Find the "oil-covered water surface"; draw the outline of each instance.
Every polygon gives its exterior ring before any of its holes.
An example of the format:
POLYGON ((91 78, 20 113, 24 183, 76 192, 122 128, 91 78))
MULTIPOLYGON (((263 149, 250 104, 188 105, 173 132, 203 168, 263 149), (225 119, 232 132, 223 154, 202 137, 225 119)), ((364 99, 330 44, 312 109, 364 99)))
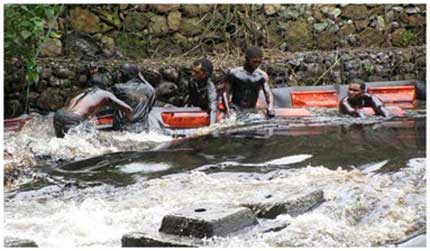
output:
MULTIPOLYGON (((77 146, 75 158, 63 158, 74 154, 70 152, 63 155, 52 144, 52 139, 47 140, 50 152, 37 143, 27 139, 17 138, 10 141, 4 150, 12 151, 15 140, 29 142, 38 156, 31 182, 23 183, 5 192, 5 235, 34 240, 41 247, 121 246, 121 235, 136 231, 151 233, 158 232, 163 216, 188 206, 203 203, 238 205, 262 194, 311 191, 317 189, 323 189, 325 201, 313 210, 295 217, 285 214, 271 220, 259 220, 261 225, 289 224, 286 228, 276 232, 262 232, 260 227, 250 228, 227 237, 216 237, 204 240, 203 245, 213 247, 357 247, 386 246, 426 228, 426 130, 425 117, 418 117, 368 123, 334 123, 332 119, 309 122, 297 121, 286 123, 278 121, 247 127, 222 130, 209 136, 174 140, 162 138, 155 143, 137 143, 136 138, 150 138, 155 135, 113 135, 108 132, 90 132, 87 142, 96 147, 93 154, 81 154, 82 148, 77 146), (47 161, 40 160, 42 155, 50 155, 47 161), (127 138, 119 143, 118 136, 127 138)), ((89 132, 81 132, 78 139, 89 132)), ((71 143, 59 142, 66 145, 71 143)))

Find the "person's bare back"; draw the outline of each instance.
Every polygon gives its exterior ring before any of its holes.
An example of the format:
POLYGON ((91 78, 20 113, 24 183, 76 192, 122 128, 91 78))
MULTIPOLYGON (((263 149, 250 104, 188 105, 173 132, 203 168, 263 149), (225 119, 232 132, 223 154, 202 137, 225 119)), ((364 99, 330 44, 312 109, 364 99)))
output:
POLYGON ((124 102, 115 97, 112 93, 98 88, 93 88, 83 93, 80 94, 75 97, 66 105, 64 109, 69 112, 79 115, 86 119, 96 114, 99 110, 108 105, 112 105, 122 111, 131 116, 132 108, 124 102))
POLYGON ((116 96, 109 92, 95 87, 87 90, 73 98, 65 105, 65 107, 57 111, 54 116, 53 121, 56 137, 63 138, 69 129, 78 125, 90 117, 96 114, 99 110, 108 105, 110 105, 124 112, 129 120, 131 120, 133 113, 133 109, 123 101, 119 100, 116 96))

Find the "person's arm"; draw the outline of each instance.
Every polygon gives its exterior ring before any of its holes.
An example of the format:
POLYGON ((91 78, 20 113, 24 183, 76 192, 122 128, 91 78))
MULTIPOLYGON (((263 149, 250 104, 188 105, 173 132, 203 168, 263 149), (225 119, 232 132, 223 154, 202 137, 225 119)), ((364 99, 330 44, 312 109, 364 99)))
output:
POLYGON ((341 113, 350 115, 355 117, 359 117, 363 118, 364 114, 360 112, 355 109, 350 105, 347 97, 346 97, 342 99, 339 105, 339 109, 341 113))
POLYGON ((224 81, 224 90, 222 96, 223 103, 226 111, 227 115, 230 115, 231 113, 230 104, 231 86, 231 79, 230 73, 231 75, 230 71, 225 78, 224 81))
POLYGON ((132 108, 127 104, 121 100, 116 97, 116 96, 109 92, 107 92, 108 94, 108 96, 112 104, 117 107, 117 108, 125 113, 129 119, 131 119, 133 114, 133 108, 132 108))
POLYGON ((380 99, 373 95, 371 95, 371 103, 372 107, 375 112, 375 114, 381 115, 385 117, 390 117, 391 115, 391 113, 385 108, 383 103, 380 99))
POLYGON ((215 87, 213 83, 209 79, 208 84, 208 93, 209 105, 208 103, 209 111, 210 125, 212 125, 216 122, 217 104, 217 92, 215 87))
POLYGON ((274 107, 273 107, 274 105, 273 96, 269 86, 269 79, 267 74, 265 73, 264 72, 265 83, 264 81, 263 87, 263 91, 266 99, 267 107, 267 114, 268 118, 271 118, 275 116, 274 107))

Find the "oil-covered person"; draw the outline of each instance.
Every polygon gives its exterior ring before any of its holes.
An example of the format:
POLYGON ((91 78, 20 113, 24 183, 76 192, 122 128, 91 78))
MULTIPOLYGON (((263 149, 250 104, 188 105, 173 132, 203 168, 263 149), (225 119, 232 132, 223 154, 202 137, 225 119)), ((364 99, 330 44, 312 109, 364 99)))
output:
POLYGON ((74 97, 68 102, 66 103, 65 107, 56 112, 53 119, 56 137, 63 138, 68 131, 82 122, 90 118, 95 116, 98 111, 108 106, 115 108, 123 113, 125 117, 125 120, 131 120, 133 113, 133 108, 118 98, 113 94, 103 89, 104 85, 94 86, 87 89, 83 92, 74 97))
POLYGON ((243 109, 256 108, 256 106, 260 90, 263 90, 267 104, 266 113, 267 117, 270 118, 274 117, 273 98, 269 85, 269 79, 268 74, 259 68, 262 62, 263 58, 262 50, 259 47, 253 46, 245 50, 245 62, 243 66, 231 69, 224 80, 224 84, 223 101, 228 115, 230 115, 232 109, 239 110, 243 109))
POLYGON ((347 96, 342 99, 339 104, 339 112, 343 114, 347 114, 356 117, 364 118, 366 117, 361 108, 367 107, 371 107, 374 111, 376 115, 380 115, 386 117, 390 117, 391 115, 389 111, 385 108, 383 102, 377 97, 366 92, 366 87, 365 82, 359 79, 355 79, 349 84, 348 89, 347 96))
POLYGON ((141 74, 138 66, 134 64, 130 64, 126 63, 120 68, 122 83, 115 84, 112 88, 113 93, 120 99, 122 100, 132 107, 134 111, 130 122, 126 118, 126 114, 122 111, 114 111, 113 129, 118 130, 126 130, 138 133, 149 129, 148 117, 156 99, 155 91, 153 87, 141 74))
POLYGON ((186 103, 192 106, 199 107, 203 110, 207 111, 209 115, 210 121, 210 126, 216 122, 217 104, 217 92, 215 86, 211 80, 211 75, 213 71, 213 66, 211 62, 207 59, 199 59, 194 62, 192 66, 192 77, 189 83, 189 95, 186 101, 186 103))

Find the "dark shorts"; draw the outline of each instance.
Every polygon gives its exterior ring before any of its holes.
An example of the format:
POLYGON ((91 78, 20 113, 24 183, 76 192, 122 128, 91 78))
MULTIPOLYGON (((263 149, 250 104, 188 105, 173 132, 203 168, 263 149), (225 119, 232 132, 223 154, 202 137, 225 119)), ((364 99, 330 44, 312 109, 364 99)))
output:
POLYGON ((53 121, 55 130, 56 137, 63 138, 65 134, 69 131, 69 129, 78 125, 85 120, 82 116, 72 113, 62 109, 60 109, 55 113, 53 121))

